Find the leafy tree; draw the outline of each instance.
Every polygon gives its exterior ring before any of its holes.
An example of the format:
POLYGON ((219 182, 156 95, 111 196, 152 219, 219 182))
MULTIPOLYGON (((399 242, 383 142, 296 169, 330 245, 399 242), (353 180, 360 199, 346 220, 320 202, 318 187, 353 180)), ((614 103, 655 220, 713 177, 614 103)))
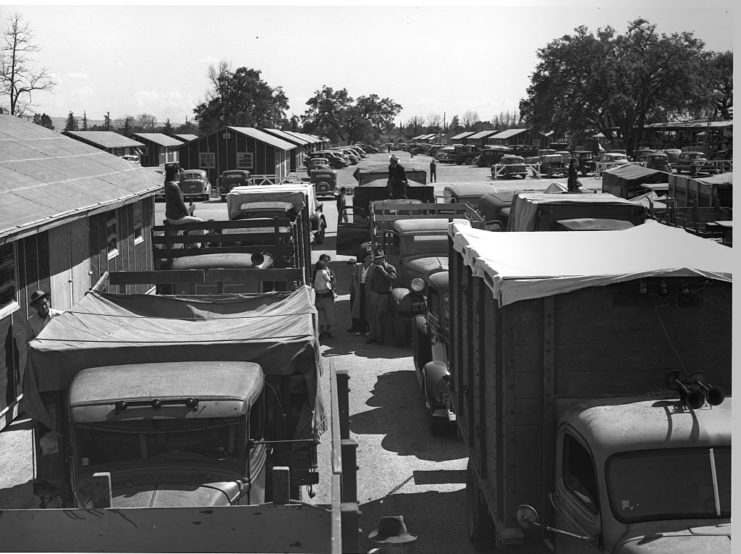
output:
POLYGON ((406 127, 408 134, 410 132, 412 137, 420 134, 420 128, 424 127, 425 123, 424 119, 416 115, 409 118, 406 123, 406 127))
POLYGON ((479 122, 480 118, 477 112, 473 111, 466 111, 462 117, 461 123, 464 129, 468 130, 472 130, 475 128, 475 124, 479 122))
POLYGON ((104 130, 109 131, 111 128, 111 123, 110 112, 106 112, 104 116, 104 121, 103 126, 104 130))
POLYGON ((78 131, 78 123, 72 111, 70 111, 67 117, 65 126, 64 131, 78 131))
POLYGON ((82 130, 88 130, 88 123, 86 113, 86 111, 83 112, 82 125, 82 130))
POLYGON ((52 121, 50 117, 45 113, 41 114, 35 113, 33 119, 33 123, 37 124, 50 129, 54 131, 54 126, 52 121))
POLYGON ((240 67, 233 73, 223 61, 218 68, 210 67, 208 72, 212 88, 206 93, 206 100, 193 109, 200 128, 203 133, 210 133, 226 126, 271 127, 281 128, 287 121, 285 112, 288 108, 288 100, 281 87, 272 88, 260 78, 261 71, 240 67))
POLYGON ((23 115, 32 104, 32 94, 36 91, 44 91, 53 89, 54 84, 45 68, 35 70, 32 66, 32 55, 40 50, 33 41, 33 35, 29 24, 24 23, 20 15, 14 14, 8 20, 7 28, 0 42, 0 94, 9 98, 10 115, 23 115))
POLYGON ((427 117, 427 127, 430 132, 438 133, 442 128, 442 124, 443 118, 438 114, 430 113, 427 117))
POLYGON ((344 88, 336 91, 332 88, 325 85, 321 90, 316 91, 313 97, 306 102, 308 108, 301 118, 304 130, 325 136, 333 142, 352 142, 377 140, 383 132, 389 132, 393 127, 393 121, 401 110, 401 106, 389 98, 381 98, 375 94, 361 96, 354 100, 344 88))
POLYGON ((132 132, 154 132, 157 125, 157 117, 151 114, 143 113, 136 116, 136 129, 132 132))
POLYGON ((186 117, 186 122, 175 129, 176 134, 198 134, 198 128, 192 121, 188 121, 186 117))
POLYGON ((172 126, 169 117, 162 128, 162 132, 166 134, 174 134, 174 130, 172 126))
POLYGON ((450 131, 454 131, 460 128, 460 123, 458 115, 454 115, 449 125, 448 126, 448 130, 450 131))
POLYGON ((723 120, 732 120, 733 92, 733 54, 729 51, 720 53, 714 53, 711 58, 710 73, 711 82, 713 91, 712 96, 712 110, 713 116, 723 120))
POLYGON ((630 22, 626 34, 618 35, 610 26, 591 34, 585 26, 576 27, 574 34, 555 39, 538 51, 539 62, 531 78, 526 98, 520 101, 520 112, 529 125, 540 131, 553 130, 557 136, 569 133, 579 137, 586 131, 600 130, 607 138, 620 138, 630 152, 640 144, 644 125, 650 120, 659 120, 675 115, 692 113, 707 107, 709 95, 708 56, 703 50, 704 44, 691 33, 658 34, 655 26, 643 18, 630 22))

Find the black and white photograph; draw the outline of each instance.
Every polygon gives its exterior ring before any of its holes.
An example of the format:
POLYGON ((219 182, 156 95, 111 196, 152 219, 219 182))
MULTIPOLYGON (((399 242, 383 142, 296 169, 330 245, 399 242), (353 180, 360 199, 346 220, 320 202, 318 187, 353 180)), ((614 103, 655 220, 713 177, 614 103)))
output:
POLYGON ((732 275, 740 260, 733 247, 734 43, 740 12, 731 0, 410 2, 92 2, 0 0, 0 339, 0 552, 188 552, 372 554, 732 554, 733 479, 741 474, 732 462, 734 341, 732 275))

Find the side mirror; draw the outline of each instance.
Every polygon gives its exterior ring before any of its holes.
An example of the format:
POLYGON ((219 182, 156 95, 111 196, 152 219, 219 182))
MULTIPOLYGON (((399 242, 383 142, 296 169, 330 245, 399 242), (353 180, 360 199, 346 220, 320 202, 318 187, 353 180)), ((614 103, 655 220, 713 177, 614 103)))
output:
POLYGON ((523 504, 517 507, 515 516, 517 522, 522 528, 527 529, 539 526, 539 516, 536 510, 532 506, 523 504))

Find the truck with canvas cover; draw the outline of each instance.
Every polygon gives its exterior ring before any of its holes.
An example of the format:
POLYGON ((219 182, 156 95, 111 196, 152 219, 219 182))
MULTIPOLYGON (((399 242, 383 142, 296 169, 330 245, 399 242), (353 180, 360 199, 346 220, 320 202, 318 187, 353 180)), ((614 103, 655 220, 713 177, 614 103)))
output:
POLYGON ((635 164, 627 164, 622 166, 613 168, 603 173, 602 178, 602 193, 609 193, 622 198, 630 199, 645 192, 641 185, 651 183, 667 183, 669 179, 669 174, 663 171, 651 169, 635 164))
MULTIPOLYGON (((352 189, 353 200, 352 205, 354 218, 368 217, 370 204, 373 201, 390 199, 389 189, 387 185, 388 179, 388 165, 379 164, 366 167, 358 167, 353 173, 353 177, 358 181, 358 186, 352 189)), ((422 202, 431 203, 435 201, 434 186, 427 184, 427 176, 424 170, 406 168, 406 175, 408 183, 406 191, 407 198, 418 200, 422 202)))
MULTIPOLYGON (((315 446, 332 419, 333 449, 340 420, 334 367, 332 373, 333 400, 327 412, 318 380, 323 367, 316 332, 316 313, 309 287, 290 292, 252 295, 193 296, 121 295, 90 292, 71 310, 53 319, 30 345, 29 362, 24 387, 26 412, 33 418, 39 439, 36 448, 37 483, 54 488, 62 502, 62 509, 0 511, 0 530, 14 550, 97 551, 193 551, 282 552, 292 543, 297 552, 332 551, 333 522, 302 509, 288 500, 300 498, 301 487, 319 484, 315 446), (43 522, 56 524, 44 529, 43 522)), ((342 468, 333 467, 332 475, 321 475, 322 485, 335 487, 342 468)), ((336 507, 329 508, 332 518, 341 516, 339 496, 336 507)), ((346 498, 352 505, 354 493, 348 487, 346 498)))
POLYGON ((440 219, 459 218, 468 219, 474 227, 483 228, 483 221, 480 215, 468 205, 463 203, 448 203, 424 202, 414 199, 377 200, 370 203, 368 219, 355 217, 354 208, 344 208, 348 216, 346 222, 339 218, 337 230, 337 243, 336 250, 337 254, 356 256, 363 247, 368 245, 375 249, 380 240, 381 234, 392 227, 393 222, 404 219, 440 219))
POLYGON ((514 195, 509 214, 506 230, 516 232, 543 231, 551 231, 563 229, 559 221, 581 218, 591 218, 595 220, 603 220, 603 224, 608 221, 625 221, 635 225, 640 225, 645 221, 647 216, 645 207, 625 199, 616 197, 610 194, 562 193, 553 194, 543 193, 519 193, 514 195))
POLYGON ((469 454, 466 488, 468 534, 475 543, 493 545, 504 551, 572 553, 730 552, 731 400, 723 395, 731 389, 731 285, 733 260, 728 248, 649 220, 642 225, 620 231, 565 233, 492 233, 450 224, 450 345, 451 397, 459 429, 469 454))

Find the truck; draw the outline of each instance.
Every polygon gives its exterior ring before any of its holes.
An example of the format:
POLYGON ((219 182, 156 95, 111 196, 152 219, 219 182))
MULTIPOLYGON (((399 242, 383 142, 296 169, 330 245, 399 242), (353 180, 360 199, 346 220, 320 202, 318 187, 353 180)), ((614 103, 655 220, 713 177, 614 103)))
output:
POLYGON ((5 546, 15 551, 244 552, 358 552, 355 443, 348 438, 346 376, 339 378, 330 364, 331 405, 325 403, 320 384, 322 365, 316 329, 316 314, 311 289, 304 287, 295 291, 250 295, 171 296, 90 291, 74 308, 49 323, 31 344, 25 389, 26 409, 40 432, 36 450, 37 483, 54 488, 63 503, 58 509, 2 510, 0 524, 5 546), (320 476, 315 457, 319 436, 332 426, 332 468, 320 476), (310 491, 317 485, 332 487, 332 505, 311 506, 300 502, 302 487, 310 491))
POLYGON ((457 425, 469 455, 466 483, 467 532, 474 543, 508 551, 571 553, 730 552, 731 399, 724 394, 731 387, 731 288, 733 257, 724 246, 651 221, 626 230, 570 233, 493 233, 450 224, 450 390, 457 425))

